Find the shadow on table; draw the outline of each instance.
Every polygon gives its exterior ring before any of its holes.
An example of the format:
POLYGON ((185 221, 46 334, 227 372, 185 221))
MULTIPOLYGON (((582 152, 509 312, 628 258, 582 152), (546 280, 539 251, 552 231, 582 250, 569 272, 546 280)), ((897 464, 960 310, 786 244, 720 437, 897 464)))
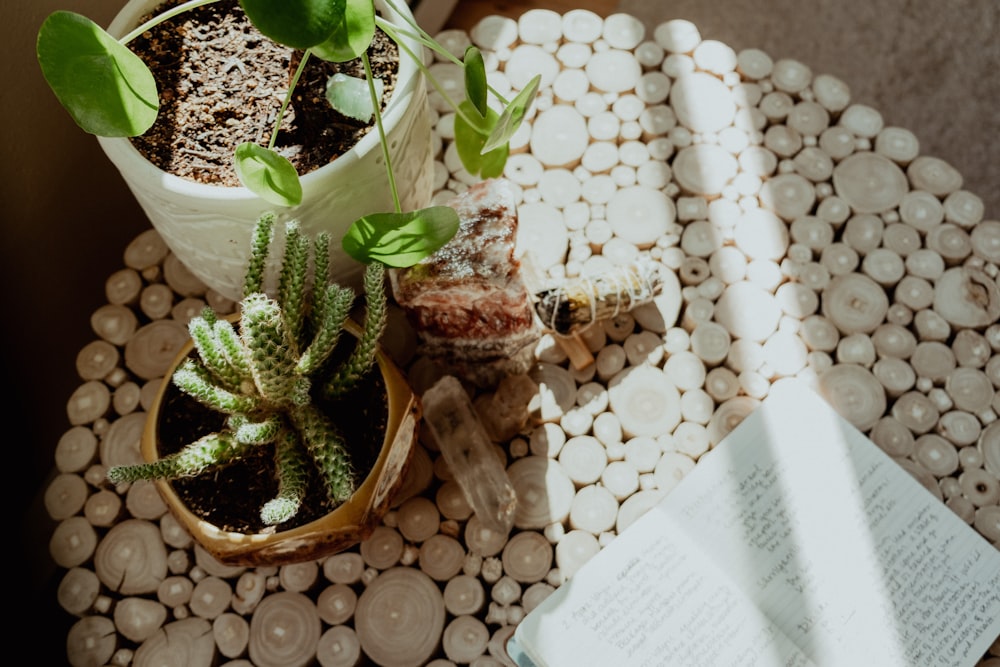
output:
POLYGON ((995 39, 1000 22, 1000 2, 939 3, 928 1, 889 0, 875 4, 859 0, 815 0, 806 6, 795 0, 674 0, 666 4, 656 0, 619 0, 619 10, 642 19, 650 34, 657 25, 671 19, 685 19, 697 25, 703 39, 721 41, 737 51, 757 47, 775 59, 796 58, 817 73, 837 76, 850 86, 853 102, 871 106, 882 114, 885 125, 907 128, 920 140, 920 154, 944 159, 964 176, 963 188, 984 199, 986 219, 1000 218, 1000 146, 989 138, 1000 136, 1000 113, 995 105, 1000 96, 1000 79, 995 72, 1000 63, 1000 40, 995 39))

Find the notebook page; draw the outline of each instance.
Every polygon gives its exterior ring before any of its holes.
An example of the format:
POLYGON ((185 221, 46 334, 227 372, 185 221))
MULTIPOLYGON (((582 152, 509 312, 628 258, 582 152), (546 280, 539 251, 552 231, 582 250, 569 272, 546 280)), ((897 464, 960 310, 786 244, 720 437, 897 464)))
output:
POLYGON ((672 535, 663 514, 648 511, 522 620, 507 651, 521 667, 578 667, 582 665, 618 665, 622 667, 716 667, 720 665, 740 665, 746 667, 808 667, 812 664, 716 567, 682 536, 672 535))
POLYGON ((850 424, 838 416, 821 397, 789 380, 776 384, 771 395, 711 452, 655 510, 667 516, 672 529, 695 540, 716 565, 730 574, 751 600, 816 663, 826 665, 872 664, 880 667, 929 665, 974 665, 1000 632, 1000 553, 850 424))

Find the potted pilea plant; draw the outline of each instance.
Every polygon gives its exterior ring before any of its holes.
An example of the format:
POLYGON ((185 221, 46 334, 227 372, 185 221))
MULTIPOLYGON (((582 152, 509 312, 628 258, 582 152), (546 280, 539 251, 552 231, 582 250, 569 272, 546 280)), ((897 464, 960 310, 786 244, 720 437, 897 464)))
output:
MULTIPOLYGON (((486 178, 502 173, 510 139, 534 98, 538 76, 509 102, 487 86, 482 56, 473 46, 459 60, 418 27, 403 0, 167 0, 129 0, 106 31, 82 15, 59 10, 46 18, 39 30, 36 53, 44 76, 61 103, 83 130, 94 134, 171 250, 209 287, 234 300, 238 298, 248 252, 248 222, 268 210, 277 210, 279 220, 298 219, 301 232, 312 238, 321 230, 340 238, 351 223, 370 214, 384 214, 378 225, 409 234, 432 227, 458 227, 453 210, 429 206, 432 193, 432 133, 425 78, 456 113, 455 139, 459 154, 470 174, 486 178), (200 182, 163 169, 135 147, 156 125, 173 124, 170 131, 184 132, 189 124, 162 118, 161 102, 181 95, 178 84, 166 89, 161 82, 179 78, 182 73, 165 66, 155 72, 129 47, 160 35, 202 36, 202 26, 176 23, 217 4, 250 21, 249 30, 217 43, 239 42, 246 50, 227 59, 219 69, 199 74, 190 87, 202 90, 218 77, 237 76, 224 84, 227 98, 250 93, 256 106, 276 97, 281 101, 268 127, 257 127, 226 109, 209 109, 209 125, 242 131, 245 136, 232 153, 239 185, 200 182), (362 125, 357 142, 330 162, 311 171, 293 165, 279 139, 300 128, 289 129, 289 114, 300 122, 315 99, 328 100, 343 121, 362 125), (264 44, 285 49, 287 80, 274 91, 254 77, 249 55, 260 51, 264 44), (464 68, 465 100, 453 100, 423 63, 426 48, 464 68), (388 86, 375 71, 369 54, 383 35, 397 47, 398 68, 388 86), (338 73, 320 82, 326 91, 297 94, 310 67, 319 63, 352 66, 357 74, 338 73)), ((330 265, 334 279, 358 288, 362 269, 334 247, 330 265)), ((190 44, 182 47, 159 46, 181 62, 190 44)), ((185 150, 199 157, 198 148, 185 150)))
POLYGON ((302 235, 295 222, 285 223, 284 249, 275 296, 269 296, 264 287, 265 262, 274 243, 275 215, 267 212, 256 221, 238 320, 221 318, 209 307, 188 324, 193 341, 180 354, 149 413, 141 445, 143 463, 112 466, 106 475, 115 484, 154 480, 172 512, 207 551, 223 563, 255 565, 295 562, 334 553, 365 538, 383 516, 402 480, 418 427, 420 405, 401 373, 377 346, 387 319, 383 264, 371 261, 364 270, 365 315, 360 326, 349 317, 356 293, 328 279, 330 236, 322 231, 313 241, 302 235))

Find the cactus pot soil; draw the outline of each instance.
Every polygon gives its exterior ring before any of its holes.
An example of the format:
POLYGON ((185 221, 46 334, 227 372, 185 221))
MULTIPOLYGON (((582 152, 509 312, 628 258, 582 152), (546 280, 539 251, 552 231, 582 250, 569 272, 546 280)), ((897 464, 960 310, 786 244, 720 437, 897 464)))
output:
MULTIPOLYGON (((403 483, 418 433, 421 405, 399 369, 382 351, 378 351, 376 368, 344 399, 321 405, 344 437, 356 474, 356 492, 339 506, 330 502, 316 472, 311 475, 308 493, 296 516, 278 526, 266 527, 260 519, 260 510, 277 492, 272 445, 260 445, 256 453, 224 466, 210 469, 195 477, 155 483, 169 510, 205 550, 223 564, 251 566, 282 565, 328 556, 356 544, 369 536, 392 505, 403 483)), ((224 424, 224 415, 205 407, 175 387, 169 379, 163 383, 148 415, 140 447, 144 461, 152 461, 171 453, 202 436, 218 430, 224 424)), ((167 372, 168 379, 178 364, 194 352, 190 340, 167 372)), ((339 345, 330 361, 335 364, 351 351, 350 345, 339 345)), ((350 322, 347 327, 352 336, 360 334, 357 326, 350 322)))
MULTIPOLYGON (((260 518, 260 508, 277 495, 278 485, 273 466, 274 444, 261 445, 252 455, 216 470, 210 470, 197 477, 181 478, 171 482, 173 489, 192 513, 223 530, 241 533, 273 532, 275 528, 264 525, 260 518)), ((352 463, 359 482, 374 463, 382 446, 386 425, 386 393, 384 381, 378 373, 370 373, 356 390, 342 400, 323 405, 324 411, 333 421, 349 446, 352 463)), ((225 416, 201 404, 171 384, 165 392, 159 418, 159 447, 161 455, 167 455, 223 427, 225 416)), ((307 499, 294 517, 277 528, 284 530, 303 525, 328 513, 336 507, 329 499, 317 474, 311 474, 309 480, 307 499)))

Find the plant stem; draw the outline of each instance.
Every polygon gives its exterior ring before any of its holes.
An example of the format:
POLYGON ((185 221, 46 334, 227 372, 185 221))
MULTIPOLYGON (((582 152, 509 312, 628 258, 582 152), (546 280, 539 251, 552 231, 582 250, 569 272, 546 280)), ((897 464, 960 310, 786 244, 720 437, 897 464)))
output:
POLYGON ((402 213, 402 208, 396 184, 389 151, 388 144, 383 125, 380 104, 373 80, 373 74, 367 50, 361 53, 365 72, 365 76, 368 86, 377 129, 380 139, 380 143, 386 168, 387 176, 396 213, 402 213))
MULTIPOLYGON (((432 50, 450 59, 457 64, 461 65, 461 61, 457 60, 455 56, 445 49, 435 40, 413 19, 404 16, 391 0, 384 0, 385 4, 394 12, 404 18, 405 22, 417 33, 412 35, 413 38, 419 41, 432 50)), ((377 23, 387 23, 387 21, 376 16, 377 23)), ((380 24, 378 26, 384 30, 384 26, 380 24)))
POLYGON ((188 0, 188 2, 183 3, 154 17, 148 21, 139 26, 119 40, 120 43, 126 44, 145 32, 150 29, 171 18, 187 11, 205 5, 211 4, 219 0, 188 0))
MULTIPOLYGON (((422 29, 415 21, 407 20, 408 23, 417 33, 398 30, 395 25, 376 15, 376 25, 389 35, 398 45, 402 47, 402 35, 414 39, 459 67, 464 67, 464 62, 442 46, 422 29)), ((406 49, 416 63, 424 72, 433 83, 433 78, 423 63, 422 59, 418 58, 410 51, 406 49)), ((504 105, 509 103, 494 87, 487 84, 488 90, 504 105)), ((386 4, 394 11, 399 12, 389 0, 385 0, 386 4)))
POLYGON ((268 149, 273 150, 276 143, 283 117, 292 98, 293 93, 304 70, 307 62, 312 52, 311 49, 306 49, 303 54, 301 60, 294 73, 276 119, 274 127, 268 145, 268 149))
MULTIPOLYGON (((418 56, 412 51, 407 46, 400 37, 400 33, 390 24, 386 24, 378 23, 381 29, 389 35, 397 45, 401 49, 410 57, 442 98, 452 109, 457 115, 462 117, 471 126, 475 127, 477 125, 465 115, 454 100, 447 93, 418 56)), ((416 37, 419 41, 419 37, 408 33, 408 35, 416 37)), ((459 61, 459 67, 463 64, 459 61)))

